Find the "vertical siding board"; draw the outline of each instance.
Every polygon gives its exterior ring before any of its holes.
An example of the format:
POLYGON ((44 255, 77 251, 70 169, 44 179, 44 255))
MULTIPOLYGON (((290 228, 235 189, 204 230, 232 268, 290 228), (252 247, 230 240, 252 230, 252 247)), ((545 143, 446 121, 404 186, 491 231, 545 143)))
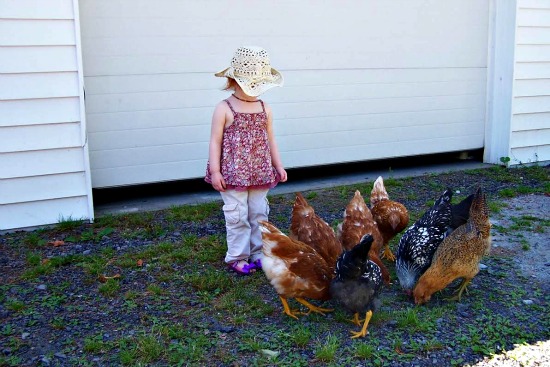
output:
POLYGON ((511 164, 532 163, 550 161, 550 27, 550 0, 518 0, 518 38, 516 42, 517 61, 516 66, 516 79, 514 91, 511 144, 510 154, 511 164))
POLYGON ((79 0, 72 0, 73 6, 73 14, 75 21, 74 33, 76 41, 76 49, 78 76, 79 109, 80 125, 81 130, 80 133, 82 151, 81 151, 84 169, 85 179, 85 186, 87 194, 86 200, 87 210, 87 216, 92 222, 94 219, 94 210, 92 192, 92 186, 89 147, 88 141, 85 102, 85 94, 84 73, 83 62, 81 26, 79 4, 79 0))
POLYGON ((76 0, 31 0, 0 0, 0 104, 0 164, 0 230, 38 226, 57 222, 60 218, 93 219, 91 203, 91 191, 86 164, 85 134, 82 116, 85 112, 83 108, 82 66, 79 54, 78 20, 74 15, 76 0))

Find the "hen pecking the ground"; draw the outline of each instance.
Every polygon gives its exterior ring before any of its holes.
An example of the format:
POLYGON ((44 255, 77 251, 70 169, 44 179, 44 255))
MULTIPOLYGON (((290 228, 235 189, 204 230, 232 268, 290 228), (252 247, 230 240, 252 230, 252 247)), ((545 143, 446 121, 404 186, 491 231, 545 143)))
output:
POLYGON ((414 224, 405 231, 398 244, 396 264, 396 272, 401 286, 407 294, 411 294, 415 284, 419 278, 430 265, 433 255, 437 248, 443 240, 446 232, 450 224, 452 215, 451 208, 452 192, 449 188, 437 199, 433 206, 426 211, 414 224))
POLYGON ((379 308, 381 303, 379 297, 382 287, 382 275, 379 266, 369 259, 369 254, 370 248, 373 243, 373 237, 370 235, 365 235, 356 246, 349 250, 344 252, 339 258, 336 265, 336 276, 332 281, 330 287, 330 292, 333 298, 338 301, 346 308, 354 313, 354 317, 351 321, 355 324, 362 327, 359 332, 352 331, 352 338, 364 337, 367 333, 367 327, 374 311, 379 308), (365 321, 359 319, 359 313, 365 313, 365 321))
POLYGON ((302 194, 298 192, 296 196, 292 211, 290 231, 289 237, 305 243, 313 247, 326 262, 333 271, 337 258, 342 252, 342 246, 335 233, 332 227, 315 213, 314 209, 306 200, 302 194))
POLYGON ((399 233, 405 229, 409 222, 409 214, 407 208, 402 204, 398 202, 390 200, 387 192, 385 188, 383 179, 380 175, 373 185, 370 197, 371 210, 373 218, 376 222, 383 239, 384 251, 382 257, 392 261, 396 259, 389 246, 389 241, 399 233))
POLYGON ((260 221, 259 223, 262 234, 263 251, 262 268, 267 278, 278 294, 283 305, 284 313, 293 318, 297 319, 300 312, 290 309, 287 299, 293 298, 308 308, 310 312, 324 314, 333 310, 318 307, 308 302, 305 298, 324 301, 330 299, 330 283, 333 278, 334 273, 332 269, 318 252, 310 246, 300 241, 290 238, 268 221, 260 221))
POLYGON ((343 222, 338 225, 337 230, 337 237, 341 242, 344 250, 349 250, 359 243, 361 239, 364 235, 369 234, 373 237, 373 243, 370 248, 369 257, 373 261, 379 266, 382 272, 382 276, 386 284, 390 284, 390 277, 389 272, 383 263, 380 258, 380 254, 383 244, 383 239, 378 228, 377 224, 374 220, 371 212, 366 204, 364 199, 359 190, 356 190, 354 195, 346 207, 343 216, 343 222))
POLYGON ((472 201, 467 222, 459 227, 443 240, 435 252, 431 265, 419 279, 413 293, 416 304, 422 304, 430 300, 432 293, 443 289, 456 279, 463 278, 457 290, 454 299, 460 300, 463 291, 479 271, 479 263, 482 257, 489 253, 491 242, 489 213, 486 198, 481 188, 478 188, 472 201))

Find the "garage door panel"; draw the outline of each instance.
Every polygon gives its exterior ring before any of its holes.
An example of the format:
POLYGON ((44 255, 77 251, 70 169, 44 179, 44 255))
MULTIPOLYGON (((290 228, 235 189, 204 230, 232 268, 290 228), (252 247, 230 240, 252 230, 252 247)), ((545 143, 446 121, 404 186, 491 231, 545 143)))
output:
POLYGON ((410 0, 353 2, 353 6, 336 2, 296 1, 257 2, 250 8, 245 0, 228 3, 214 1, 196 2, 133 0, 80 0, 87 113, 94 187, 201 177, 208 154, 209 126, 214 106, 229 94, 221 91, 224 80, 214 77, 213 73, 227 66, 236 46, 260 44, 270 52, 272 64, 285 75, 285 87, 272 89, 264 97, 274 111, 275 133, 284 141, 281 153, 288 167, 384 157, 466 149, 483 143, 485 111, 489 0, 410 0), (328 138, 348 134, 365 127, 377 129, 379 136, 396 141, 415 135, 401 133, 410 129, 426 137, 396 151, 390 143, 380 143, 378 155, 370 156, 370 149, 346 146, 345 140, 328 138), (301 139, 310 147, 303 157, 293 154, 301 139), (315 147, 317 134, 328 137, 322 154, 315 147), (465 134, 449 137, 459 127, 475 131, 475 140, 465 134), (324 157, 326 152, 335 152, 334 157, 324 157), (143 169, 128 168, 144 165, 143 169))

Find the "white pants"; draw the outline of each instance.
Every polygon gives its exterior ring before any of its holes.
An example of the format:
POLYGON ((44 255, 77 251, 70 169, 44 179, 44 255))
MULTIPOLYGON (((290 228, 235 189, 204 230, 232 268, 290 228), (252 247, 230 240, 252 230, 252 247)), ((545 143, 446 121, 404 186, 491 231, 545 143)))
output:
POLYGON ((229 263, 240 260, 251 258, 253 261, 261 257, 262 242, 261 233, 259 229, 258 221, 268 219, 269 210, 269 206, 267 198, 268 189, 253 189, 246 191, 227 190, 224 192, 220 192, 224 203, 223 209, 226 223, 227 241, 228 250, 224 262, 229 263))

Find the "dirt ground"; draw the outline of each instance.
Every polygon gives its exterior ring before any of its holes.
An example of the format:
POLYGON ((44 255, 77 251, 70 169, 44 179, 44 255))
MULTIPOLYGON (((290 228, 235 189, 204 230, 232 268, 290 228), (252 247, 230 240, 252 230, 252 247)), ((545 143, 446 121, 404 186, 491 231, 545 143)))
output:
MULTIPOLYGON (((511 231, 508 233, 502 233, 497 230, 493 230, 492 247, 492 252, 495 253, 502 251, 517 255, 513 257, 524 274, 533 278, 545 286, 546 290, 550 289, 550 239, 547 231, 527 230, 511 231), (529 249, 524 249, 524 243, 529 243, 529 249)), ((539 219, 550 220, 550 196, 542 195, 526 195, 510 199, 505 202, 510 206, 507 210, 502 210, 498 215, 493 215, 492 222, 493 226, 498 226, 508 228, 514 225, 514 218, 534 217, 539 219)))

